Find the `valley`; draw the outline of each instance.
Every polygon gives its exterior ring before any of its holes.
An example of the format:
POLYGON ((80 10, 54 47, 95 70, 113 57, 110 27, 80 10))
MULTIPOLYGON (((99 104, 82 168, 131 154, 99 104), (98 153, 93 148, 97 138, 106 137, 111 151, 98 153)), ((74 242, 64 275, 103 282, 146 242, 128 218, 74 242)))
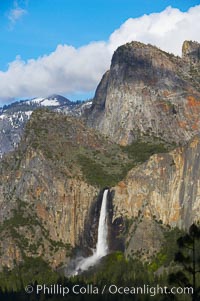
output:
MULTIPOLYGON (((90 284, 102 286, 106 283, 119 285, 167 284, 170 288, 169 275, 183 268, 175 262, 174 257, 179 250, 177 240, 188 232, 193 223, 199 227, 200 201, 200 88, 199 83, 200 73, 200 43, 185 40, 182 50, 182 57, 177 57, 148 44, 132 42, 119 47, 113 55, 110 70, 106 72, 98 86, 93 100, 74 103, 64 97, 56 95, 13 103, 1 109, 0 116, 0 259, 0 294, 14 293, 16 300, 29 300, 26 294, 20 297, 21 289, 27 285, 61 283, 71 287, 76 283, 90 284), (66 270, 78 257, 91 258, 99 250, 97 246, 103 193, 108 192, 103 224, 107 226, 106 239, 108 250, 100 256, 96 265, 88 265, 86 270, 80 263, 79 269, 84 271, 65 278, 66 270)), ((127 295, 125 300, 150 300, 148 296, 137 296, 137 298, 127 295)), ((167 296, 156 295, 154 300, 172 300, 173 295, 167 296)), ((122 300, 119 295, 115 296, 107 294, 105 300, 122 300)), ((81 300, 93 300, 94 296, 77 296, 81 300)), ((57 299, 40 295, 38 300, 60 300, 57 299)), ((177 296, 177 300, 190 300, 190 296, 177 296)), ((68 300, 72 300, 74 296, 70 294, 68 300)), ((199 287, 199 273, 196 279, 199 287)), ((199 247, 199 235, 196 242, 199 247)), ((188 281, 192 279, 189 272, 188 281)), ((197 257, 200 255, 197 247, 197 257)), ((180 279, 179 286, 183 285, 180 279)))

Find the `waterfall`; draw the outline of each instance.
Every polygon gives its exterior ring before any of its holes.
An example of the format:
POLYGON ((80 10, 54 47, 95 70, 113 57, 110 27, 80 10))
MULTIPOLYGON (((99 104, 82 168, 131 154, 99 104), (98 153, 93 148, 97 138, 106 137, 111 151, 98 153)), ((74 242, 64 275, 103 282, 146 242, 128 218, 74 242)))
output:
POLYGON ((108 246, 107 239, 108 233, 107 212, 107 198, 108 190, 107 188, 104 192, 102 202, 100 213, 99 223, 98 228, 98 237, 97 241, 96 248, 94 251, 93 255, 86 258, 81 259, 77 265, 76 268, 74 275, 86 270, 90 267, 95 265, 100 259, 108 253, 108 246))
POLYGON ((100 214, 98 229, 98 238, 96 248, 96 252, 98 257, 101 257, 106 255, 108 251, 108 246, 107 239, 108 233, 107 214, 107 198, 108 190, 105 190, 103 196, 103 197, 100 214))

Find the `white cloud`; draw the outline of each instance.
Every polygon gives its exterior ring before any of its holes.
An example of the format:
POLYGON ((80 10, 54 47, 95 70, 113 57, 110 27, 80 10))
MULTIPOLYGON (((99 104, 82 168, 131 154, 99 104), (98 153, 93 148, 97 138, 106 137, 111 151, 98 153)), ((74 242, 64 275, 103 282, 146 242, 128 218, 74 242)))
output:
POLYGON ((12 24, 13 23, 14 23, 18 20, 25 14, 28 12, 26 10, 19 7, 16 8, 12 9, 9 14, 8 17, 12 24))
POLYGON ((189 12, 181 12, 180 10, 169 7, 159 13, 155 13, 137 18, 129 18, 120 28, 113 32, 107 42, 94 42, 77 49, 71 46, 65 45, 58 45, 55 51, 50 54, 25 62, 17 56, 16 60, 10 63, 7 71, 3 72, 0 71, 0 98, 5 100, 11 98, 27 96, 31 97, 48 95, 53 93, 68 94, 91 91, 95 89, 104 72, 109 68, 110 62, 113 52, 118 46, 130 41, 135 40, 155 45, 164 50, 180 55, 181 53, 181 47, 184 40, 195 40, 200 42, 200 5, 189 9, 189 12))
POLYGON ((18 57, 14 62, 10 63, 8 70, 5 72, 0 72, 0 98, 27 96, 35 96, 39 95, 43 96, 55 93, 63 94, 76 92, 89 91, 93 90, 104 72, 109 65, 110 58, 110 54, 105 43, 103 41, 98 43, 92 43, 86 46, 76 49, 72 46, 60 45, 50 55, 41 57, 36 60, 30 60, 25 62, 18 57))
POLYGON ((118 45, 123 44, 132 40, 135 40, 146 43, 150 43, 157 46, 166 51, 172 52, 177 55, 181 55, 181 47, 184 40, 193 40, 200 41, 200 5, 195 7, 190 8, 188 12, 182 12, 178 9, 176 9, 169 7, 160 13, 153 13, 149 15, 145 15, 139 18, 134 19, 132 18, 128 19, 124 24, 111 35, 110 40, 110 47, 114 50, 118 45))
POLYGON ((15 2, 14 0, 13 8, 9 11, 8 16, 9 22, 10 20, 10 28, 12 28, 15 23, 26 14, 27 14, 27 10, 19 6, 19 4, 17 0, 15 2))

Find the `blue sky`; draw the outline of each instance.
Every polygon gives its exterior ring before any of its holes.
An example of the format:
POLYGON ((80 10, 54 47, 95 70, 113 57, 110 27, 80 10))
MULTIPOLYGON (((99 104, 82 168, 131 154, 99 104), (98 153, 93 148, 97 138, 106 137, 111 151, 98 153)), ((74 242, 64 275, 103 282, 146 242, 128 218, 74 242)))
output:
MULTIPOLYGON (((187 12, 196 6, 200 5, 200 0, 178 0, 174 1, 166 0, 93 0, 17 0, 1 0, 0 5, 0 89, 7 88, 10 92, 0 95, 0 99, 5 102, 11 99, 18 98, 38 96, 39 93, 43 94, 53 92, 53 89, 36 88, 28 83, 24 80, 20 82, 18 78, 23 71, 27 72, 31 80, 34 67, 40 78, 40 64, 42 67, 41 84, 51 86, 55 83, 55 93, 61 93, 67 95, 73 99, 90 96, 94 93, 95 86, 105 70, 109 67, 109 63, 113 50, 124 41, 128 41, 124 36, 127 35, 126 28, 130 30, 133 36, 147 43, 152 32, 147 36, 148 29, 146 29, 144 39, 144 29, 139 36, 133 34, 134 30, 138 32, 142 31, 136 26, 136 20, 139 20, 141 29, 148 22, 148 28, 155 25, 160 17, 169 19, 169 27, 172 20, 176 19, 174 25, 176 28, 178 23, 183 22, 185 19, 183 12, 187 12), (96 55, 101 57, 103 51, 108 56, 102 59, 102 69, 98 64, 99 72, 91 75, 91 79, 90 83, 83 80, 84 74, 80 75, 78 72, 78 61, 84 72, 91 72, 88 67, 84 71, 83 58, 87 64, 87 55, 96 55), (62 56, 64 64, 68 64, 67 57, 69 61, 69 71, 62 69, 57 62, 62 56), (56 65, 55 70, 59 79, 59 85, 55 79, 47 79, 54 70, 52 65, 56 65), (70 81, 70 71, 73 75, 73 88, 69 89, 70 81), (117 31, 118 44, 114 35, 114 42, 110 42, 113 33, 117 31), (89 48, 92 42, 98 51, 89 48), (145 14, 150 16, 148 21, 143 17, 145 14), (120 41, 118 38, 119 34, 124 35, 120 41), (171 5, 171 11, 165 9, 171 5), (70 62, 74 62, 75 67, 71 66, 70 62), (126 23, 128 19, 134 21, 126 23), (34 62, 27 62, 33 58, 34 62), (66 48, 69 46, 73 47, 73 49, 66 48), (8 66, 12 61, 12 67, 8 66), (86 47, 86 50, 79 47, 86 47), (106 50, 102 50, 105 45, 106 50), (68 86, 65 91, 64 86, 68 86), (48 70, 49 74, 43 69, 48 70), (107 46, 112 44, 116 46, 107 46)), ((190 33, 192 38, 198 40, 197 31, 189 33, 187 29, 181 34, 188 39, 190 33)), ((199 11, 196 9, 192 14, 198 17, 199 11)), ((173 52, 179 52, 176 48, 171 47, 173 52)), ((157 36, 161 34, 157 26, 157 36)), ((33 73, 33 83, 36 76, 33 73)), ((41 81, 35 81, 35 86, 41 81)), ((156 39, 151 40, 156 44, 156 39)), ((164 27, 168 21, 166 19, 164 27)))

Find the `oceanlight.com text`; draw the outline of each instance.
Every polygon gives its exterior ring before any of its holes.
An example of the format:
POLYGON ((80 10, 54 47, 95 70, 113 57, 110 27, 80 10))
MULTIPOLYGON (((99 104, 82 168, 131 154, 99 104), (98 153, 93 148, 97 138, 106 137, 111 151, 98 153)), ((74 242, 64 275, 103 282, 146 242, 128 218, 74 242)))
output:
POLYGON ((26 293, 30 294, 34 292, 37 294, 52 295, 66 296, 67 295, 97 295, 101 294, 101 295, 105 294, 116 295, 148 295, 152 297, 159 295, 183 295, 181 294, 189 295, 193 295, 193 287, 170 287, 165 286, 163 287, 159 285, 153 286, 148 285, 138 286, 132 286, 128 287, 124 286, 118 286, 114 284, 109 285, 105 285, 101 287, 99 287, 89 284, 85 286, 77 284, 70 286, 64 286, 59 284, 47 285, 43 284, 43 285, 38 284, 35 286, 29 285, 25 287, 26 293))

